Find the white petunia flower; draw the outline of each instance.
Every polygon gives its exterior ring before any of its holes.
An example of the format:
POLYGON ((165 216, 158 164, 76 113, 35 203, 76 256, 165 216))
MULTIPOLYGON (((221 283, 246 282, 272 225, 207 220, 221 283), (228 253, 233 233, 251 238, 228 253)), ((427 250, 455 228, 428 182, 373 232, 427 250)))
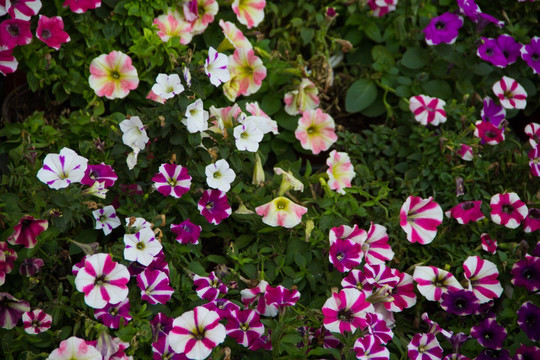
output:
POLYGON ((205 72, 208 76, 212 84, 217 87, 222 83, 228 82, 231 78, 228 68, 228 56, 224 54, 218 53, 214 48, 210 47, 208 53, 208 57, 205 62, 205 67, 204 65, 205 72))
POLYGON ((209 187, 220 190, 226 192, 230 190, 231 186, 230 184, 233 182, 236 176, 235 172, 230 168, 228 163, 225 159, 220 159, 214 163, 209 165, 205 168, 205 172, 207 177, 207 183, 209 187))
POLYGON ((132 261, 136 261, 145 266, 147 266, 153 261, 154 257, 161 251, 162 247, 161 243, 156 239, 153 231, 149 227, 141 229, 141 230, 135 234, 124 234, 124 241, 125 245, 124 254, 124 259, 132 261))
POLYGON ((132 170, 135 166, 137 164, 138 156, 140 149, 136 148, 134 148, 133 151, 132 151, 127 155, 126 162, 129 170, 132 170))
POLYGON ((156 77, 156 83, 153 85, 152 90, 155 94, 165 99, 170 99, 184 91, 184 87, 181 82, 180 78, 178 74, 173 74, 169 75, 161 73, 156 77))
POLYGON ((105 235, 107 235, 111 233, 113 229, 121 225, 120 221, 116 214, 115 209, 112 205, 108 205, 101 209, 96 210, 92 212, 93 215, 96 221, 95 229, 102 229, 105 235))
POLYGON ((185 117, 182 121, 183 124, 186 125, 187 129, 190 133, 203 132, 208 129, 208 123, 209 115, 208 111, 204 110, 203 103, 201 99, 197 99, 196 101, 188 106, 186 110, 185 117))
POLYGON ((149 139, 145 130, 142 122, 138 116, 132 116, 132 117, 121 122, 119 126, 123 133, 122 140, 124 144, 132 148, 136 152, 136 148, 139 150, 143 150, 145 146, 149 139))
POLYGON ((43 167, 37 172, 37 178, 51 188, 56 190, 67 187, 72 183, 80 182, 84 176, 86 169, 87 169, 88 159, 78 155, 76 152, 68 148, 62 148, 59 154, 48 154, 44 160, 43 167))
POLYGON ((259 147, 259 143, 262 139, 264 135, 262 131, 257 128, 254 122, 249 121, 245 121, 243 125, 240 125, 234 128, 235 143, 238 150, 243 150, 251 152, 256 152, 259 147))

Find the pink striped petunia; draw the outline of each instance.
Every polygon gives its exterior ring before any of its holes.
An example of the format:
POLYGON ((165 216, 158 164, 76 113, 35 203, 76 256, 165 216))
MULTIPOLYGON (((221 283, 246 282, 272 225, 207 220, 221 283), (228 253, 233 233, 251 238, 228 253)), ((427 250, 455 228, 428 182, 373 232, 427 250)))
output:
POLYGON ((16 71, 18 66, 18 62, 16 58, 12 55, 13 50, 3 45, 0 45, 0 74, 6 75, 12 73, 16 71))
POLYGON ((514 79, 506 76, 503 76, 501 80, 495 83, 492 88, 494 94, 498 97, 501 104, 505 109, 523 109, 526 107, 526 103, 527 93, 523 87, 514 79))
POLYGON ((417 242, 423 245, 431 243, 437 234, 437 226, 441 224, 443 219, 443 213, 441 207, 430 196, 428 199, 424 199, 414 196, 409 196, 403 205, 400 212, 400 225, 407 235, 407 240, 412 243, 417 242))
POLYGON ((374 287, 371 283, 368 282, 365 274, 361 271, 357 269, 352 269, 346 277, 342 280, 341 285, 344 289, 351 288, 359 290, 365 294, 366 298, 371 295, 374 287))
POLYGON ((107 99, 111 99, 125 98, 130 92, 138 87, 139 81, 137 70, 132 64, 131 58, 127 55, 119 51, 113 51, 108 54, 103 54, 92 60, 90 68, 89 86, 95 91, 96 95, 101 97, 105 96, 107 99))
POLYGON ((6 10, 10 17, 14 19, 18 19, 27 21, 31 19, 31 17, 38 14, 42 6, 41 0, 4 0, 5 6, 6 10))
POLYGON ((426 333, 421 334, 415 334, 413 338, 407 347, 408 351, 408 356, 410 360, 440 360, 443 354, 443 350, 439 343, 434 334, 429 333, 425 334, 426 333))
POLYGON ((485 217, 481 211, 481 207, 482 201, 466 201, 455 206, 451 209, 444 213, 448 218, 452 218, 456 219, 459 224, 466 224, 470 222, 476 222, 481 220, 485 217))
POLYGON ((157 191, 166 196, 172 196, 175 198, 179 198, 188 191, 191 185, 191 181, 192 177, 188 174, 188 169, 180 165, 170 164, 162 164, 159 168, 159 173, 156 173, 152 180, 153 181, 157 191))
POLYGON ((36 245, 37 241, 37 236, 48 228, 48 221, 46 220, 35 219, 32 215, 24 215, 14 227, 14 232, 7 238, 7 242, 13 245, 22 245, 26 248, 32 248, 36 245))
POLYGON ((283 308, 289 306, 294 306, 300 297, 300 292, 295 289, 288 289, 282 286, 281 284, 275 287, 268 286, 264 295, 266 303, 269 305, 274 305, 279 308, 283 308))
POLYGON ((393 331, 388 327, 386 323, 382 314, 376 313, 367 313, 366 318, 368 323, 367 332, 369 334, 375 338, 381 342, 379 343, 385 344, 389 343, 392 339, 394 335, 393 331))
POLYGON ((469 281, 469 288, 480 301, 480 303, 484 303, 501 296, 503 289, 498 279, 497 280, 499 273, 496 265, 489 261, 481 259, 479 256, 469 256, 465 261, 463 265, 465 278, 469 281))
POLYGON ((245 347, 249 347, 253 345, 253 339, 257 338, 262 336, 265 330, 264 325, 260 322, 260 318, 255 310, 247 309, 245 310, 234 310, 227 317, 228 322, 225 326, 228 336, 232 337, 238 343, 245 347))
POLYGON ((254 49, 248 48, 236 48, 233 54, 228 57, 228 69, 231 76, 231 80, 224 84, 223 90, 225 95, 229 100, 233 101, 240 95, 248 96, 257 92, 262 87, 262 81, 267 77, 267 71, 261 59, 255 55, 254 49))
POLYGON ((526 125, 524 129, 525 135, 526 133, 529 138, 529 142, 532 148, 535 148, 539 143, 540 145, 540 124, 536 123, 533 122, 526 125))
POLYGON ((362 250, 364 254, 364 258, 366 263, 371 265, 383 263, 393 259, 394 254, 388 242, 389 238, 386 231, 386 227, 378 224, 374 224, 371 221, 370 227, 367 233, 367 237, 362 246, 362 250))
POLYGON ((374 336, 370 335, 366 335, 357 339, 354 344, 354 350, 356 354, 357 359, 362 360, 382 360, 389 359, 390 354, 388 349, 381 343, 379 339, 374 336))
POLYGON ((213 301, 217 299, 220 294, 226 294, 228 290, 226 285, 216 275, 212 270, 208 277, 199 276, 195 274, 193 278, 193 281, 196 288, 197 295, 201 298, 209 301, 213 301))
POLYGON ((413 276, 414 281, 417 282, 417 289, 427 300, 434 301, 440 301, 443 293, 450 291, 461 290, 463 288, 457 280, 451 273, 433 266, 416 266, 413 276))
POLYGON ((398 282, 393 286, 391 286, 389 301, 386 301, 383 303, 385 308, 389 311, 395 312, 399 312, 405 309, 405 308, 409 308, 415 305, 417 301, 417 297, 415 291, 414 292, 413 277, 406 273, 402 273, 395 269, 391 269, 393 275, 399 278, 398 282))
POLYGON ((364 329, 368 324, 366 317, 368 312, 375 312, 373 305, 366 301, 365 294, 355 289, 344 289, 337 293, 333 293, 331 297, 326 301, 322 308, 322 313, 324 317, 323 322, 324 327, 333 332, 344 334, 346 332, 354 332, 358 328, 364 329))
POLYGON ((178 317, 173 321, 173 329, 169 332, 170 344, 175 353, 184 353, 188 358, 196 360, 207 358, 215 347, 224 341, 226 336, 226 330, 224 326, 219 323, 220 319, 219 315, 215 312, 199 306, 178 317))
POLYGON ((133 319, 129 314, 130 306, 129 297, 117 304, 107 304, 103 309, 94 309, 94 317, 106 326, 113 329, 118 329, 122 321, 124 326, 133 319))
POLYGON ((147 269, 139 274, 137 277, 137 283, 141 291, 141 298, 153 305, 158 304, 164 304, 169 301, 174 291, 169 285, 169 278, 163 271, 157 270, 151 270, 147 269))
POLYGON ((267 281, 261 280, 259 284, 255 288, 241 290, 241 301, 246 307, 256 302, 257 301, 256 310, 260 315, 273 317, 277 315, 278 311, 278 307, 274 304, 267 304, 265 296, 264 296, 269 285, 267 281))
POLYGON ((491 218, 494 223, 513 229, 518 227, 528 214, 528 209, 526 205, 515 192, 511 192, 509 193, 499 194, 493 195, 490 201, 491 211, 491 218))
POLYGON ((24 313, 22 316, 23 327, 25 332, 32 335, 38 334, 47 330, 51 327, 52 321, 52 316, 39 309, 32 310, 34 311, 24 313))
POLYGON ((446 104, 443 100, 437 98, 433 98, 425 95, 418 95, 410 98, 409 101, 409 107, 410 111, 414 114, 415 120, 419 122, 425 126, 429 124, 436 126, 440 124, 445 122, 447 118, 444 108, 446 104))
POLYGON ((234 23, 221 19, 219 22, 219 26, 222 28, 224 36, 229 43, 235 48, 245 48, 250 49, 253 47, 249 41, 237 27, 234 23))
POLYGON ((335 132, 335 121, 331 116, 325 113, 320 109, 313 110, 307 110, 303 112, 302 116, 298 121, 298 125, 295 131, 295 136, 300 142, 302 148, 312 151, 314 154, 318 154, 322 151, 326 151, 336 142, 338 138, 335 132))

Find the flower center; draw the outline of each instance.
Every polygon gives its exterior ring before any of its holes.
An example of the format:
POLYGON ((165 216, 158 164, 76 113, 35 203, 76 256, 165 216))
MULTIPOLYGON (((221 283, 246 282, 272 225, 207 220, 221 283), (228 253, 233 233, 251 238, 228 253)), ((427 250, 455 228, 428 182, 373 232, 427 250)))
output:
POLYGON ((203 340, 205 337, 205 329, 203 328, 196 328, 195 331, 192 332, 193 337, 197 340, 203 340))
POLYGON ((316 131, 315 127, 311 126, 308 128, 307 129, 307 133, 311 135, 312 134, 316 132, 316 131))
POLYGON ((115 316, 118 314, 118 309, 114 307, 113 307, 111 308, 110 308, 108 312, 109 312, 110 315, 115 316))
POLYGON ((46 40, 49 39, 52 35, 50 31, 51 30, 45 29, 44 29, 41 34, 42 38, 46 40))
POLYGON ((243 324, 240 324, 240 328, 244 331, 247 331, 249 328, 249 324, 245 323, 241 323, 243 324))
POLYGON ((338 315, 337 316, 339 320, 343 321, 350 322, 352 317, 352 313, 350 309, 342 309, 338 311, 338 315))
POLYGON ((540 58, 540 54, 534 53, 531 55, 531 59, 534 61, 538 61, 540 58))
POLYGON ((512 91, 508 90, 506 90, 503 95, 504 95, 505 98, 510 99, 514 97, 514 93, 513 95, 512 91))
POLYGON ((11 36, 15 36, 13 37, 19 36, 20 31, 19 27, 15 24, 10 24, 9 26, 8 24, 7 30, 11 36))
POLYGON ((459 308, 460 309, 464 309, 466 307, 466 303, 465 299, 461 298, 460 298, 455 301, 455 306, 459 308))
POLYGON ((208 202, 206 205, 206 209, 211 210, 214 208, 214 203, 212 202, 208 202))
POLYGON ((436 25, 435 23, 435 27, 437 30, 441 30, 445 29, 446 25, 445 23, 441 21, 437 21, 436 25))
POLYGON ((469 210, 473 208, 474 206, 474 202, 466 202, 462 205, 462 209, 465 210, 469 210))
POLYGON ((505 213, 510 214, 514 211, 514 207, 513 206, 509 204, 506 204, 502 206, 502 211, 505 213))
POLYGON ((170 186, 175 187, 177 185, 177 181, 174 179, 172 178, 167 181, 167 182, 170 186))
POLYGON ((483 337, 486 340, 491 340, 493 338, 493 334, 490 332, 486 332, 483 337))
POLYGON ((422 353, 426 351, 426 346, 424 345, 420 345, 418 349, 419 352, 422 353))
POLYGON ((104 275, 103 275, 96 277, 94 284, 96 286, 102 286, 106 283, 106 279, 104 275))
POLYGON ((219 172, 215 172, 213 175, 214 178, 217 179, 221 177, 221 173, 219 172))
POLYGON ((120 73, 119 75, 118 71, 112 71, 111 76, 115 79, 119 79, 120 77, 120 73))
POLYGON ((494 132, 490 130, 489 130, 485 132, 485 137, 488 138, 495 138, 496 136, 495 132, 494 132))
POLYGON ((104 222, 107 218, 107 216, 103 215, 102 214, 99 218, 100 223, 101 222, 104 222))
POLYGON ((528 326, 532 326, 535 322, 535 317, 531 315, 527 317, 525 322, 528 326))
POLYGON ((241 133, 240 137, 243 139, 247 139, 249 136, 250 135, 246 132, 242 132, 244 133, 241 133))
POLYGON ((276 202, 276 205, 277 209, 282 210, 286 209, 287 205, 287 202, 284 200, 280 200, 276 202))
POLYGON ((488 48, 488 50, 487 48, 485 52, 486 54, 486 55, 490 56, 494 55, 492 54, 494 53, 492 48, 488 48))
POLYGON ((337 260, 340 261, 344 259, 345 258, 345 254, 344 256, 343 252, 338 252, 336 256, 337 260))
POLYGON ((136 247, 138 250, 142 250, 146 247, 145 246, 144 242, 138 242, 136 246, 136 247))

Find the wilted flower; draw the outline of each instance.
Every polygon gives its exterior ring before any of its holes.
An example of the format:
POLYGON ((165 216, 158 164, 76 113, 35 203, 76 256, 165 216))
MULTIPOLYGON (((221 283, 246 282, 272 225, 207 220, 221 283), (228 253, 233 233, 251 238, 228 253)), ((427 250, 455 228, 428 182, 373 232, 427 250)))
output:
POLYGON ((14 232, 7 238, 7 242, 13 245, 22 245, 26 248, 32 248, 36 245, 37 241, 37 236, 39 235, 48 228, 48 221, 46 220, 35 219, 32 215, 24 215, 14 227, 14 232))
POLYGON ((257 207, 255 210, 257 214, 263 217, 262 221, 269 226, 282 226, 286 228, 291 228, 297 225, 301 222, 302 215, 307 212, 307 208, 296 204, 290 200, 284 197, 278 197, 273 200, 263 205, 257 207))
POLYGON ((429 45, 437 45, 442 43, 451 44, 455 43, 458 36, 458 31, 463 25, 463 19, 462 17, 452 13, 447 12, 437 17, 433 18, 424 30, 426 43, 429 45))
POLYGON ((300 114, 307 110, 313 110, 317 108, 319 104, 320 100, 318 96, 318 89, 312 81, 306 78, 303 78, 297 89, 289 92, 285 94, 284 98, 285 106, 285 111, 290 115, 295 115, 300 114))
POLYGON ((276 305, 280 310, 288 306, 294 306, 300 297, 300 292, 295 289, 288 289, 282 286, 281 284, 275 287, 268 286, 264 295, 266 303, 269 305, 276 305))
POLYGON ((103 54, 91 61, 90 69, 89 85, 96 93, 100 97, 104 96, 109 99, 125 98, 131 90, 136 89, 139 83, 137 71, 133 66, 131 58, 127 55, 119 51, 113 51, 108 54, 103 54))
POLYGON ((257 302, 256 309, 257 313, 264 316, 276 316, 278 313, 278 307, 274 304, 271 305, 266 302, 265 294, 269 285, 267 281, 261 280, 259 284, 255 287, 246 289, 240 291, 241 297, 242 302, 246 307, 255 302, 257 302))
POLYGON ((444 213, 447 217, 456 219, 459 224, 466 224, 470 222, 475 222, 479 221, 485 217, 481 210, 481 205, 482 201, 467 201, 457 205, 450 210, 444 213))
POLYGON ((28 277, 33 276, 40 271, 40 270, 44 264, 43 260, 39 258, 26 258, 21 264, 19 268, 19 272, 21 275, 28 276, 28 277))
POLYGON ((88 159, 78 155, 76 152, 71 149, 65 147, 61 149, 59 154, 50 153, 45 157, 43 167, 37 172, 37 178, 42 182, 47 184, 51 188, 56 190, 67 187, 72 183, 80 182, 84 176, 87 167, 88 159))
POLYGON ((0 327, 8 330, 14 328, 22 317, 23 313, 30 311, 30 306, 28 302, 24 300, 17 299, 10 294, 4 292, 0 292, 0 327))

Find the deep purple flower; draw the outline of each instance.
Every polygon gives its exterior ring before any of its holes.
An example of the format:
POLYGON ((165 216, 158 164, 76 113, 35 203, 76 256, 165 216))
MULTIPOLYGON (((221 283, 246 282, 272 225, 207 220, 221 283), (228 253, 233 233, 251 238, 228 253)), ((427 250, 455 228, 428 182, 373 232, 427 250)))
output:
POLYGON ((107 304, 104 308, 100 309, 94 309, 94 317, 106 326, 113 329, 118 329, 122 320, 124 325, 133 318, 129 315, 130 305, 129 298, 127 298, 117 304, 107 304))
POLYGON ((521 56, 524 61, 531 67, 534 73, 540 73, 540 37, 534 36, 529 44, 525 45, 521 48, 521 56))
POLYGON ((337 239, 330 245, 329 256, 329 260, 339 272, 346 272, 351 270, 360 264, 363 258, 363 254, 361 245, 352 241, 348 239, 337 239))
POLYGON ((480 304, 478 299, 472 291, 466 290, 458 290, 456 291, 450 291, 442 294, 442 300, 441 305, 443 309, 452 314, 462 316, 466 315, 470 315, 476 312, 480 304))
POLYGON ((205 217, 207 221, 215 225, 217 225, 223 220, 230 216, 232 212, 232 210, 228 202, 227 196, 225 192, 214 189, 209 190, 205 190, 201 198, 198 203, 198 208, 201 214, 205 217))
POLYGON ((482 351, 475 359, 476 360, 510 360, 512 359, 509 354, 509 351, 505 349, 498 350, 490 349, 492 348, 487 348, 482 351))
POLYGON ((515 263, 511 271, 512 276, 511 283, 517 286, 525 287, 527 290, 532 292, 540 290, 540 257, 526 256, 525 258, 515 263))
POLYGON ((447 12, 437 17, 433 18, 424 30, 426 42, 429 45, 437 45, 442 43, 451 44, 455 43, 458 36, 459 29, 463 26, 463 17, 447 12))
POLYGON ((540 341, 540 307, 535 305, 530 302, 525 302, 522 306, 517 312, 518 316, 517 322, 520 328, 526 333, 530 340, 535 341, 540 341))
POLYGON ((19 268, 19 271, 21 275, 28 276, 28 277, 33 276, 38 272, 44 264, 43 260, 39 258, 26 258, 21 264, 19 268))
MULTIPOLYGON (((535 208, 531 208, 526 218, 524 219, 523 224, 524 228, 524 232, 528 233, 536 231, 540 229, 540 209, 535 208)), ((540 257, 540 250, 536 255, 534 253, 531 255, 539 257, 540 257)))
POLYGON ((505 26, 503 22, 488 14, 482 12, 478 5, 476 4, 474 0, 456 0, 462 14, 468 17, 471 21, 475 23, 479 23, 479 28, 483 28, 487 24, 481 24, 484 22, 490 22, 494 24, 499 27, 505 26))
POLYGON ((483 121, 491 123, 494 126, 503 130, 504 130, 503 124, 504 125, 503 121, 505 120, 506 114, 505 108, 496 103, 489 97, 485 97, 483 100, 483 107, 481 111, 481 116, 483 121))
POLYGON ((486 61, 498 67, 502 68, 507 66, 507 62, 506 58, 497 43, 496 39, 482 37, 482 44, 478 47, 477 52, 477 56, 486 61))
POLYGON ((176 240, 181 244, 195 244, 195 245, 199 243, 199 238, 202 228, 202 227, 191 222, 190 219, 187 219, 179 224, 171 224, 170 227, 171 231, 176 234, 176 240))
POLYGON ((340 343, 339 339, 338 339, 328 330, 327 330, 324 326, 317 329, 314 334, 317 344, 322 345, 324 349, 329 348, 337 348, 340 343))
POLYGON ((26 248, 32 248, 36 245, 37 241, 37 236, 48 228, 48 221, 46 220, 35 219, 35 218, 29 215, 24 215, 14 227, 14 232, 7 238, 7 242, 8 242, 12 245, 22 245, 26 248))
POLYGON ((11 295, 4 292, 0 292, 0 327, 7 329, 11 329, 15 327, 17 323, 22 317, 23 313, 30 311, 30 304, 26 301, 17 299, 11 295))
POLYGON ((516 351, 515 356, 514 354, 513 360, 535 360, 540 359, 540 348, 536 346, 526 346, 522 344, 516 351))
POLYGON ((522 45, 515 41, 513 37, 507 34, 502 34, 497 37, 497 44, 503 55, 506 59, 507 65, 513 64, 520 57, 522 45))
POLYGON ((456 334, 452 334, 451 338, 448 340, 450 341, 452 345, 452 349, 453 353, 459 353, 461 348, 464 343, 470 339, 472 337, 461 332, 456 334))
POLYGON ((507 336, 507 332, 505 328, 497 323, 494 317, 490 317, 480 322, 476 325, 471 328, 471 336, 474 338, 483 346, 490 349, 500 350, 507 336))
POLYGON ((96 182, 103 182, 105 187, 112 187, 118 178, 118 177, 111 166, 102 163, 97 165, 88 165, 80 184, 91 186, 96 182))
POLYGON ((158 313, 153 319, 150 323, 152 329, 153 339, 157 339, 169 333, 170 330, 172 330, 173 318, 171 318, 162 313, 158 313))

